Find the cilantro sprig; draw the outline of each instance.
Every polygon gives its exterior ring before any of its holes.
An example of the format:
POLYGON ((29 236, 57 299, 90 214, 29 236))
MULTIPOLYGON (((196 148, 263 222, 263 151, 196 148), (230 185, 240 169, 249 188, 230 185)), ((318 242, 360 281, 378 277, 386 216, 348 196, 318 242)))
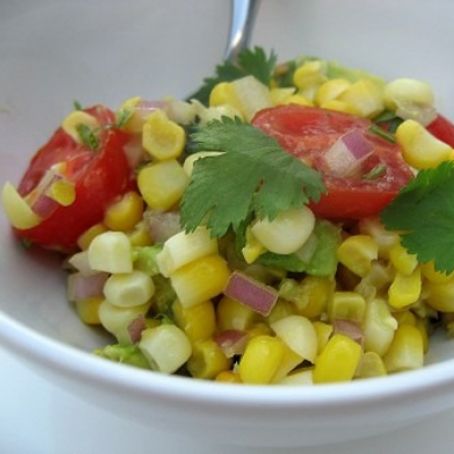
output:
POLYGON ((386 228, 400 232, 403 246, 412 254, 416 254, 419 262, 424 263, 434 260, 435 270, 447 273, 454 271, 454 200, 452 196, 454 192, 454 164, 451 160, 442 163, 436 168, 420 171, 414 180, 402 189, 394 201, 383 210, 381 218, 386 228))
POLYGON ((209 97, 211 91, 215 85, 221 82, 229 82, 248 75, 251 75, 266 85, 270 83, 276 63, 277 57, 272 50, 268 56, 260 46, 253 49, 244 49, 239 53, 236 64, 226 60, 221 64, 216 66, 215 75, 204 79, 203 85, 187 99, 196 99, 207 106, 209 97))
POLYGON ((99 146, 99 139, 97 135, 93 129, 86 125, 81 123, 76 128, 80 138, 83 144, 88 148, 92 150, 97 150, 99 146))
POLYGON ((204 220, 214 237, 219 237, 225 234, 231 226, 236 232, 243 222, 253 213, 259 218, 273 219, 282 211, 303 206, 310 200, 317 201, 325 190, 321 175, 317 172, 283 150, 275 140, 251 125, 242 123, 237 119, 233 120, 224 117, 221 121, 214 121, 203 127, 199 127, 192 135, 192 139, 198 150, 209 150, 225 152, 215 157, 206 157, 195 162, 191 181, 183 196, 181 206, 181 219, 186 231, 192 231, 204 220))

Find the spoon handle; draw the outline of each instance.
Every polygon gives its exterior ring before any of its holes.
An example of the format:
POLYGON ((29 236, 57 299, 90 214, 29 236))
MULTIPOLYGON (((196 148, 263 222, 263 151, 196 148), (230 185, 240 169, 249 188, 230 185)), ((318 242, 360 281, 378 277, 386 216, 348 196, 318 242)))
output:
POLYGON ((225 59, 231 61, 236 61, 239 53, 244 48, 248 47, 259 5, 261 0, 231 0, 231 19, 228 43, 225 52, 225 59))

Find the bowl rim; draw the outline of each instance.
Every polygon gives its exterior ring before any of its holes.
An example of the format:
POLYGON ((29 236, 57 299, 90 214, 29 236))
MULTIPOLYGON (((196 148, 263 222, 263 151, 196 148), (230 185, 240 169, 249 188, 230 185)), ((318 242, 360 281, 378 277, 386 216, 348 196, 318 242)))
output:
POLYGON ((429 391, 432 395, 438 390, 441 394, 454 385, 454 359, 444 361, 440 363, 428 365, 420 369, 383 377, 344 383, 340 383, 311 386, 285 386, 241 385, 209 381, 157 373, 111 362, 44 335, 15 320, 0 309, 0 344, 15 353, 33 362, 72 378, 76 376, 91 384, 111 387, 119 391, 150 396, 158 396, 160 400, 171 400, 182 405, 198 404, 204 406, 222 405, 223 408, 245 409, 259 407, 263 409, 282 408, 286 409, 340 407, 368 404, 386 400, 394 403, 399 400, 421 396, 429 391))

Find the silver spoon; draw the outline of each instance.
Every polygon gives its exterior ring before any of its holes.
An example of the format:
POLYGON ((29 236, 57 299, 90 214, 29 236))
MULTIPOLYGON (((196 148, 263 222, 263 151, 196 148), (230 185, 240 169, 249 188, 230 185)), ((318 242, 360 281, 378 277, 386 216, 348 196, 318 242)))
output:
POLYGON ((236 61, 239 53, 245 48, 249 46, 252 31, 261 0, 231 0, 231 18, 228 42, 225 52, 225 59, 231 61, 236 61))

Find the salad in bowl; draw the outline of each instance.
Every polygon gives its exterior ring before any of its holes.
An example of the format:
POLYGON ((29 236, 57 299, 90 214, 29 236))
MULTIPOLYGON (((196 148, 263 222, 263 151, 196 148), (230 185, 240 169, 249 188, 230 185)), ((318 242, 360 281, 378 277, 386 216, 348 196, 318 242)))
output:
POLYGON ((242 51, 236 64, 224 62, 188 100, 128 98, 116 112, 103 105, 84 107, 77 102, 47 143, 36 152, 17 187, 6 181, 2 191, 3 207, 18 239, 28 248, 31 244, 63 253, 63 267, 68 274, 67 297, 83 323, 104 328, 112 336, 111 343, 93 352, 102 358, 153 371, 229 383, 307 385, 351 381, 422 368, 431 333, 440 326, 453 333, 454 293, 453 208, 448 196, 454 186, 454 125, 436 110, 432 88, 423 81, 407 78, 385 81, 372 74, 313 57, 300 57, 279 65, 275 54, 257 47, 242 51))

